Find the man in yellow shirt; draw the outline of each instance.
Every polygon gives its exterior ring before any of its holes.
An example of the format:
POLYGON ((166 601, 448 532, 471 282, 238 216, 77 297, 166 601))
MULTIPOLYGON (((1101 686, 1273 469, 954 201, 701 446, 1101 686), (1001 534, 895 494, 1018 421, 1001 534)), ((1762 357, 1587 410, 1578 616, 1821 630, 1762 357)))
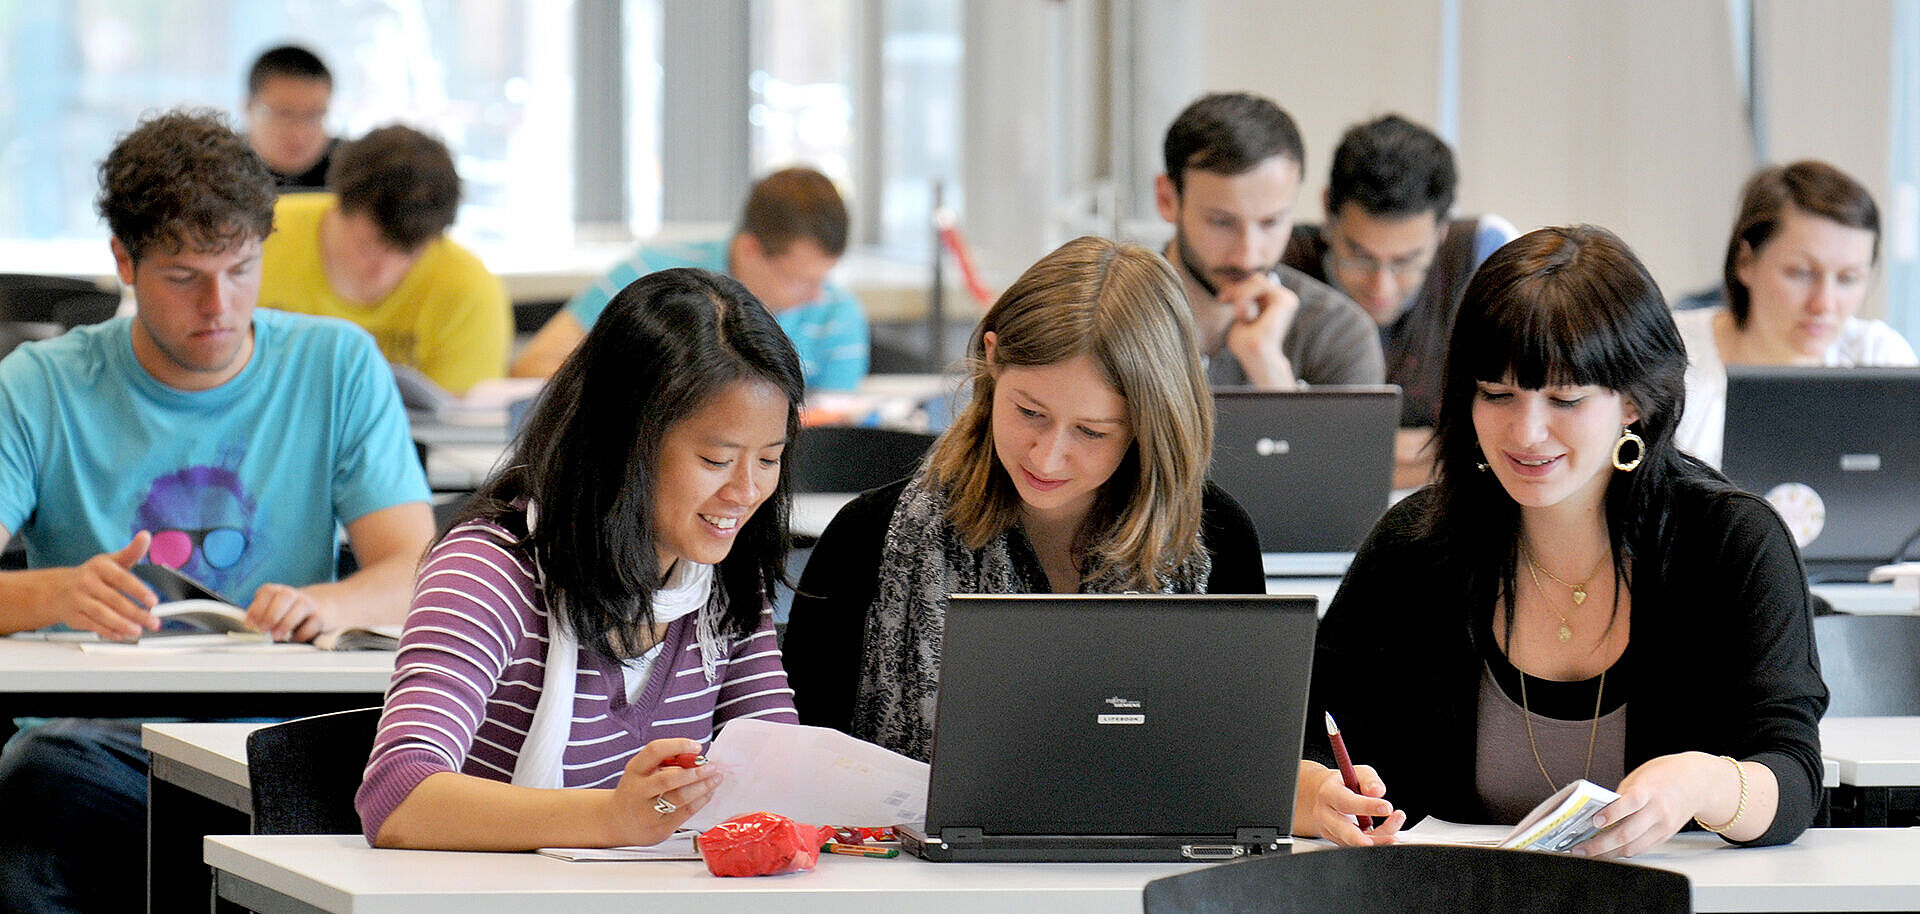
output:
POLYGON ((264 242, 260 306, 347 319, 370 331, 388 362, 411 367, 454 394, 463 394, 478 381, 503 375, 512 335, 510 304, 503 286, 473 254, 444 236, 457 212, 461 184, 447 148, 437 140, 408 127, 396 125, 373 130, 363 138, 340 147, 328 175, 333 192, 282 195, 275 209, 275 232, 264 242))

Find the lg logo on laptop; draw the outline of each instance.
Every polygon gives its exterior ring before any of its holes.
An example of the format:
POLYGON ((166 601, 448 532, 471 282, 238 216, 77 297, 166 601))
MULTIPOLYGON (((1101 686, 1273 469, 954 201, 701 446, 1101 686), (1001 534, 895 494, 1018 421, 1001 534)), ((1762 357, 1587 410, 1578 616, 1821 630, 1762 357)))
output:
POLYGON ((1266 457, 1290 454, 1290 443, 1284 439, 1274 439, 1266 437, 1261 437, 1255 443, 1255 452, 1262 457, 1266 457))

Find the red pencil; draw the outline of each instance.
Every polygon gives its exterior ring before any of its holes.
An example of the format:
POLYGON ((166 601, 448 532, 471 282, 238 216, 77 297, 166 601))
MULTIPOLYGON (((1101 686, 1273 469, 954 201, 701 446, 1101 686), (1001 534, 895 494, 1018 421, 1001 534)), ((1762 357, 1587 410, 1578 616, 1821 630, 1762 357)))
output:
POLYGON ((707 760, 704 756, 692 753, 684 753, 667 758, 660 763, 662 767, 694 768, 707 764, 707 760))
MULTIPOLYGON (((1334 756, 1346 787, 1357 794, 1361 791, 1355 770, 1337 725, 1329 712, 1325 716, 1325 723, 1334 756)), ((1359 827, 1363 830, 1371 829, 1374 824, 1370 815, 1360 814, 1356 816, 1359 827)))

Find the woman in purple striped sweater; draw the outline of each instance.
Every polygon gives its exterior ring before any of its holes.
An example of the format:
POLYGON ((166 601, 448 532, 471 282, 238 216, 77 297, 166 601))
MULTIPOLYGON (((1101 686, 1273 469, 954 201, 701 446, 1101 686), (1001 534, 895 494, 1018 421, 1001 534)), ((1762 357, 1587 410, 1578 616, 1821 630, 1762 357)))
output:
POLYGON ((797 722, 765 599, 784 568, 790 494, 782 450, 797 430, 803 383, 798 357, 771 315, 737 281, 711 272, 678 268, 645 276, 622 291, 550 383, 512 449, 511 459, 473 497, 424 560, 358 805, 368 842, 385 847, 492 850, 656 844, 705 804, 718 782, 717 770, 668 764, 675 756, 700 752, 720 725, 741 717, 797 722))

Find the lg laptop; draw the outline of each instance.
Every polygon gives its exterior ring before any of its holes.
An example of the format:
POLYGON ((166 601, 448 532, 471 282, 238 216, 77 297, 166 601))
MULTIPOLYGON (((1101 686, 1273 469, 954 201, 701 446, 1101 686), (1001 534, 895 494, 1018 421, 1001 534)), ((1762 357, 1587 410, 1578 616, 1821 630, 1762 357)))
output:
POLYGON ((1319 387, 1283 392, 1217 388, 1214 450, 1209 475, 1252 516, 1271 574, 1316 573, 1312 567, 1296 567, 1299 558, 1321 557, 1319 564, 1333 563, 1323 573, 1338 575, 1389 504, 1392 486, 1394 437, 1400 414, 1399 387, 1385 386, 1319 387), (1298 557, 1286 568, 1273 567, 1283 553, 1298 557))
POLYGON ((1818 580, 1863 580, 1873 567, 1899 560, 1909 554, 1920 531, 1920 368, 1770 368, 1729 366, 1722 468, 1732 481, 1774 503, 1799 543, 1811 578, 1818 580))
POLYGON ((1290 825, 1316 621, 1313 597, 1126 595, 953 596, 946 616, 925 830, 901 828, 903 846, 932 861, 1058 862, 1215 860, 1290 849, 1290 825))

